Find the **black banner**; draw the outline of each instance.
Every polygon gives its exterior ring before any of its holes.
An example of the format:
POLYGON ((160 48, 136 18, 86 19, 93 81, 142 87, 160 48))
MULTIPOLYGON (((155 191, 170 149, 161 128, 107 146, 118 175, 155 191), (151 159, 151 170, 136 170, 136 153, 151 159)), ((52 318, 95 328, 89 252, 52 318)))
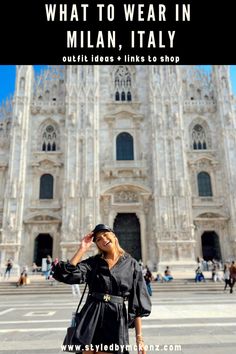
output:
POLYGON ((233 15, 234 17, 233 1, 223 3, 210 0, 181 0, 139 1, 101 0, 61 1, 27 0, 15 3, 10 1, 1 6, 1 19, 0 23, 1 49, 0 64, 124 64, 236 64, 236 54, 233 48, 234 40, 233 15))

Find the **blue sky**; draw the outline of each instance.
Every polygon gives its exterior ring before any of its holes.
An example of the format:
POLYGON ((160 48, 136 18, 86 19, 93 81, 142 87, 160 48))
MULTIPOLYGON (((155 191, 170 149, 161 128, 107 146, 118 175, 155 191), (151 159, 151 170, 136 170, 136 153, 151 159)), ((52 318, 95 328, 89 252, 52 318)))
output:
MULTIPOLYGON (((0 104, 12 95, 14 94, 15 86, 16 65, 0 65, 0 104)), ((35 65, 34 67, 36 72, 37 72, 41 71, 44 66, 39 65, 35 65)))
MULTIPOLYGON (((14 93, 15 81, 16 66, 14 65, 0 65, 0 107, 3 100, 4 101, 14 93)), ((236 65, 231 65, 231 71, 230 69, 231 75, 231 83, 232 85, 233 93, 236 97, 236 65)), ((37 65, 34 66, 36 71, 37 72, 41 70, 43 66, 37 65)))

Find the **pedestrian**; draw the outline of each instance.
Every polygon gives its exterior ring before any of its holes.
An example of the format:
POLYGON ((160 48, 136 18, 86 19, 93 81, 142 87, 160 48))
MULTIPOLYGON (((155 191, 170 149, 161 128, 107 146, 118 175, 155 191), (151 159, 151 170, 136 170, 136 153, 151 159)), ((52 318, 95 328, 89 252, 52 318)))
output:
POLYGON ((146 354, 142 334, 142 326, 141 317, 150 315, 151 309, 151 303, 140 266, 136 260, 122 249, 114 232, 110 227, 104 224, 100 224, 95 227, 93 231, 84 236, 77 251, 70 261, 70 263, 60 261, 54 268, 54 275, 55 279, 69 284, 82 283, 88 282, 89 292, 86 302, 80 312, 80 320, 77 326, 75 333, 76 342, 83 347, 83 353, 91 354, 104 352, 104 348, 108 348, 107 352, 114 352, 114 347, 116 353, 121 353, 124 347, 123 353, 128 353, 127 348, 129 344, 128 335, 128 328, 135 328, 136 336, 136 343, 139 345, 139 354, 146 354), (98 254, 81 261, 82 258, 93 244, 93 240, 98 248, 98 254), (128 302, 128 314, 126 317, 126 299, 128 302), (92 349, 92 345, 95 351, 86 349, 92 349), (112 344, 113 350, 110 349, 112 344))
POLYGON ((167 282, 170 281, 174 280, 173 279, 173 277, 171 273, 170 268, 171 267, 167 266, 164 272, 163 280, 167 282))
POLYGON ((163 282, 163 275, 162 277, 161 273, 157 273, 155 280, 155 281, 159 282, 157 281, 163 282))
POLYGON ((32 273, 35 274, 36 274, 37 270, 38 272, 38 267, 35 262, 33 262, 32 267, 32 273))
POLYGON ((46 262, 46 268, 45 277, 46 281, 48 279, 50 279, 50 275, 52 263, 52 259, 50 255, 47 255, 46 262))
POLYGON ((143 270, 144 267, 142 259, 140 259, 138 263, 139 263, 140 266, 143 270))
POLYGON ((230 289, 231 287, 230 276, 230 272, 228 263, 226 263, 224 264, 223 273, 225 283, 224 290, 225 292, 225 289, 226 291, 228 284, 230 289))
POLYGON ((58 257, 57 256, 53 262, 51 259, 50 270, 50 276, 54 275, 53 274, 53 268, 57 265, 59 261, 58 257))
POLYGON ((208 263, 204 258, 202 262, 203 267, 203 271, 208 271, 208 263))
POLYGON ((20 275, 20 277, 16 285, 17 286, 21 286, 25 285, 30 284, 30 281, 28 277, 28 267, 26 266, 24 266, 22 271, 20 275))
POLYGON ((72 295, 75 297, 79 297, 80 299, 81 295, 80 289, 78 284, 73 284, 71 285, 72 289, 72 295))
POLYGON ((208 263, 208 271, 212 271, 213 264, 211 260, 208 260, 207 265, 208 263))
POLYGON ((213 264, 212 274, 212 278, 214 282, 221 281, 222 281, 222 276, 220 274, 220 265, 219 263, 215 261, 214 266, 213 264))
POLYGON ((199 265, 195 271, 196 275, 195 273, 195 282, 198 282, 205 281, 205 278, 202 272, 201 266, 200 267, 199 265))
POLYGON ((213 262, 212 269, 212 281, 216 282, 217 268, 216 264, 214 263, 213 262))
POLYGON ((233 288, 236 281, 236 268, 235 261, 232 261, 231 265, 229 269, 230 273, 230 293, 233 293, 233 288))
POLYGON ((152 296, 152 287, 151 283, 153 279, 154 279, 152 274, 148 266, 146 266, 145 269, 144 279, 146 283, 147 289, 150 296, 152 296))
POLYGON ((8 277, 8 279, 10 278, 10 274, 13 266, 12 260, 10 259, 9 258, 6 264, 6 268, 4 276, 4 278, 8 277))
POLYGON ((58 282, 54 279, 53 274, 53 267, 57 265, 59 261, 58 257, 56 257, 54 261, 51 260, 50 268, 50 272, 48 278, 46 278, 50 280, 50 282, 51 286, 55 286, 57 283, 58 282))

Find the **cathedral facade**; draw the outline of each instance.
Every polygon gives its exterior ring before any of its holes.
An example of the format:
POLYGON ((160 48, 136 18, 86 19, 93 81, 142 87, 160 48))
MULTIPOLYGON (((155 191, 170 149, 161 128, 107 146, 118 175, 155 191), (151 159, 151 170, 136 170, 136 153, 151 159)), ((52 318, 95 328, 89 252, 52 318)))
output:
MULTIPOLYGON (((105 223, 113 227, 123 247, 137 259, 141 259, 153 269, 161 270, 167 265, 177 268, 193 267, 197 258, 227 260, 236 259, 236 129, 235 100, 232 93, 228 66, 213 66, 209 74, 198 67, 186 66, 99 65, 57 66, 47 68, 36 76, 33 66, 21 65, 16 67, 16 81, 14 97, 1 107, 0 118, 0 260, 2 269, 9 258, 13 260, 15 267, 35 262, 40 266, 43 258, 49 255, 65 259, 70 258, 78 246, 83 235, 91 231, 97 223, 105 223)), ((90 254, 96 252, 95 245, 90 254)))

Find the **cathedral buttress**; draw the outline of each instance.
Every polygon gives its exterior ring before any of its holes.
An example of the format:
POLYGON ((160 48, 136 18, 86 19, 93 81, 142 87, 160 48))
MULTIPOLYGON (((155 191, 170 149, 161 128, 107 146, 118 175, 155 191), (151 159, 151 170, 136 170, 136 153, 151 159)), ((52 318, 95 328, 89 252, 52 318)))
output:
POLYGON ((229 228, 229 239, 231 242, 232 250, 232 254, 236 252, 236 223, 235 219, 236 211, 236 138, 235 140, 236 132, 236 122, 234 108, 234 96, 233 98, 230 77, 230 67, 227 65, 217 65, 213 67, 213 79, 216 90, 216 98, 218 109, 217 123, 218 125, 218 131, 222 131, 221 138, 221 143, 219 147, 220 160, 222 164, 222 169, 228 182, 228 183, 224 185, 225 191, 225 197, 228 201, 230 219, 229 228))
POLYGON ((29 157, 30 110, 30 106, 33 86, 33 67, 30 65, 18 65, 16 68, 16 87, 13 104, 13 113, 11 131, 11 143, 9 157, 9 162, 8 175, 6 189, 6 196, 4 205, 2 238, 5 245, 2 256, 2 260, 5 261, 5 259, 12 258, 16 268, 18 263, 21 249, 23 242, 23 221, 25 198, 25 193, 27 164, 29 157))
POLYGON ((65 206, 62 217, 62 236, 64 252, 73 247, 73 243, 78 242, 83 234, 90 231, 95 223, 99 218, 99 201, 97 188, 99 188, 99 158, 98 132, 99 120, 97 86, 99 85, 98 76, 98 67, 94 66, 67 66, 66 71, 66 107, 65 146, 67 146, 65 153, 65 167, 63 205, 65 206))
POLYGON ((153 225, 156 236, 158 265, 165 264, 167 260, 171 258, 173 263, 178 264, 179 260, 185 258, 186 262, 191 262, 194 257, 194 249, 192 239, 191 199, 189 188, 187 170, 187 163, 184 148, 182 93, 181 88, 181 73, 178 66, 150 66, 150 100, 152 127, 153 174, 153 182, 154 204, 155 215, 153 219, 153 225))

